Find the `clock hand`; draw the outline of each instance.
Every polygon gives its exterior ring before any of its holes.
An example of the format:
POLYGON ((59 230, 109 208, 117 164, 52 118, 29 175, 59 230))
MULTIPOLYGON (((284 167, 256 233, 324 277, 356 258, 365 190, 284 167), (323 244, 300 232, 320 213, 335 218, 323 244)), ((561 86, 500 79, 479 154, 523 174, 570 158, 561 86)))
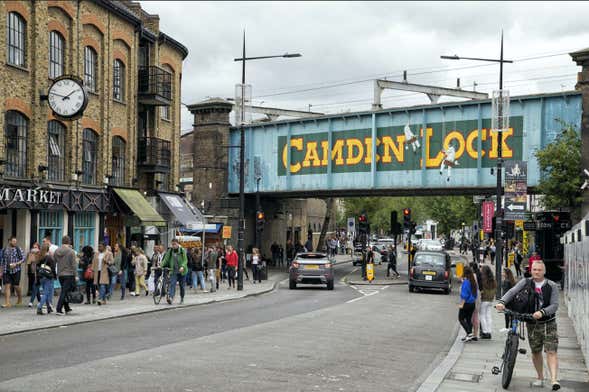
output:
POLYGON ((60 97, 64 97, 64 96, 53 92, 48 95, 60 97))
POLYGON ((69 98, 69 96, 70 96, 75 92, 77 91, 75 90, 73 90, 73 91, 68 94, 68 95, 64 96, 63 96, 62 100, 70 99, 69 98))

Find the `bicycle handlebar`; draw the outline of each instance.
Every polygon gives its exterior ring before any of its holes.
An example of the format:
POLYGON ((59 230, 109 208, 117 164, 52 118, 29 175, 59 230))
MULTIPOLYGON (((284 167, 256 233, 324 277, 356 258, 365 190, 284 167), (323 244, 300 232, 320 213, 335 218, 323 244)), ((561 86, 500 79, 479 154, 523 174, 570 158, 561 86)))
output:
POLYGON ((508 309, 504 309, 504 314, 512 317, 521 321, 536 321, 538 320, 534 319, 532 314, 528 313, 520 313, 512 311, 508 309))

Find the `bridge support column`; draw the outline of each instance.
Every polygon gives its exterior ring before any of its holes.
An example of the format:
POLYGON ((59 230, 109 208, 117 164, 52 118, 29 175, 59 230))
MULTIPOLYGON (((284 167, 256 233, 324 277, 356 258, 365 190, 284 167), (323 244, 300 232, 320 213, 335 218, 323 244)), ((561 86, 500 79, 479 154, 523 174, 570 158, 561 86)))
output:
MULTIPOLYGON (((583 169, 589 169, 589 48, 583 50, 571 53, 570 54, 573 60, 582 68, 578 75, 576 89, 582 92, 582 110, 581 129, 582 151, 582 163, 583 169)), ((589 190, 584 193, 584 198, 581 216, 586 216, 589 212, 589 190)))

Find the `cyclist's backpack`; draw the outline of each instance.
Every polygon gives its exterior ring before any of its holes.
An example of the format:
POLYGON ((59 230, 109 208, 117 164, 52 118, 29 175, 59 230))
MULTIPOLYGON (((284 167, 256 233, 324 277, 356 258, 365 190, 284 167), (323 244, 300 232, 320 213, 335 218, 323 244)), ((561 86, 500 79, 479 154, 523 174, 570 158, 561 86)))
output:
POLYGON ((505 304, 506 308, 512 311, 519 313, 533 313, 535 306, 535 288, 532 279, 526 279, 526 284, 520 291, 516 293, 512 300, 508 303, 505 304))

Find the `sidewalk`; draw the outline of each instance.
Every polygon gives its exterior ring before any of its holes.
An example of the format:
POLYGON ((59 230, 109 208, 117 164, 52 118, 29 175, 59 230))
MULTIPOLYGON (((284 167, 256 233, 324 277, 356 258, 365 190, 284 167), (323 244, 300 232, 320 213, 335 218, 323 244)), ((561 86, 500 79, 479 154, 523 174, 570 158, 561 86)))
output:
MULTIPOLYGON (((491 340, 481 340, 464 343, 459 340, 464 335, 464 331, 460 328, 455 342, 447 357, 421 386, 417 392, 433 391, 440 392, 480 392, 503 391, 501 384, 501 375, 493 375, 491 371, 492 367, 499 363, 504 348, 505 336, 498 331, 504 326, 504 316, 493 309, 493 331, 491 340)), ((568 317, 566 307, 561 299, 557 318, 559 337, 559 345, 558 349, 560 390, 564 392, 574 392, 589 391, 589 376, 571 321, 568 317)), ((528 349, 525 355, 519 354, 511 383, 509 387, 509 391, 547 391, 551 390, 549 371, 545 360, 544 368, 545 388, 531 388, 529 383, 537 377, 532 362, 526 332, 526 341, 521 342, 520 347, 528 349)))
MULTIPOLYGON (((195 293, 187 287, 183 305, 179 305, 179 288, 177 288, 175 300, 172 305, 168 305, 164 298, 158 306, 154 304, 153 297, 144 295, 137 297, 130 296, 128 291, 124 301, 120 300, 120 290, 114 290, 113 299, 104 306, 80 304, 72 304, 72 312, 68 315, 56 317, 55 313, 41 316, 36 314, 36 308, 27 308, 28 298, 23 298, 23 306, 0 310, 0 336, 17 333, 58 327, 94 321, 173 309, 178 308, 233 300, 266 293, 272 291, 280 281, 287 278, 287 274, 283 271, 270 269, 269 274, 269 279, 255 284, 244 279, 243 291, 238 291, 234 289, 229 290, 226 282, 220 284, 219 290, 213 293, 204 293, 199 290, 195 293)), ((55 308, 58 297, 54 297, 53 303, 55 308)))

